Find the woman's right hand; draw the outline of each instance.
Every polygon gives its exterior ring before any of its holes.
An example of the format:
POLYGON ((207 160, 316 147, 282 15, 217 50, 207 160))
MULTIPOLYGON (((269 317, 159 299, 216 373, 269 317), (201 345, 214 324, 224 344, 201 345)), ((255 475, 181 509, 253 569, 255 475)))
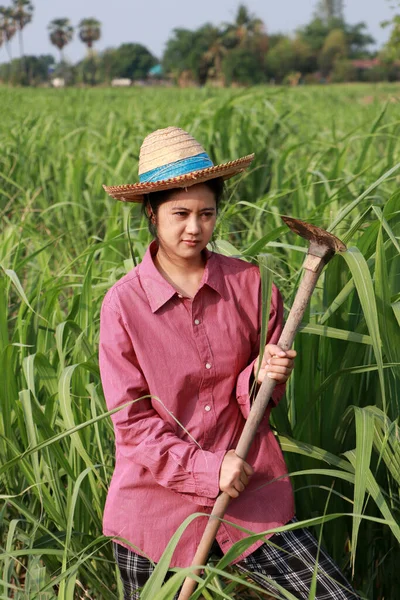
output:
POLYGON ((249 482, 249 479, 254 472, 253 468, 246 462, 237 456, 233 449, 228 451, 225 455, 221 465, 219 483, 219 487, 222 492, 226 492, 231 498, 237 498, 239 495, 245 488, 249 482))

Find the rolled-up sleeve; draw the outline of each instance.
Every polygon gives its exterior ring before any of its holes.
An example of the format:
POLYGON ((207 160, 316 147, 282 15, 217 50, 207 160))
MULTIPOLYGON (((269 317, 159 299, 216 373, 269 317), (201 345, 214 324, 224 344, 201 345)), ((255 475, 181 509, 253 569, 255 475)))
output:
POLYGON ((203 450, 195 444, 180 439, 176 434, 172 425, 164 420, 157 412, 152 405, 147 383, 139 364, 129 335, 119 312, 105 300, 102 306, 100 320, 99 364, 103 388, 108 409, 122 408, 112 415, 115 433, 117 449, 123 456, 148 469, 158 484, 186 496, 195 503, 204 506, 211 506, 219 491, 219 471, 225 452, 221 451, 211 452, 203 450))
MULTIPOLYGON (((255 384, 253 374, 255 362, 258 358, 260 339, 258 335, 257 342, 253 349, 253 356, 255 356, 249 365, 242 371, 238 375, 236 387, 236 396, 242 413, 246 419, 249 414, 251 406, 251 400, 260 387, 255 384)), ((267 343, 277 344, 283 329, 283 302, 282 297, 277 287, 273 284, 271 299, 271 303, 267 334, 267 343)), ((277 384, 274 389, 271 400, 275 406, 279 403, 283 396, 285 391, 286 384, 277 384)))

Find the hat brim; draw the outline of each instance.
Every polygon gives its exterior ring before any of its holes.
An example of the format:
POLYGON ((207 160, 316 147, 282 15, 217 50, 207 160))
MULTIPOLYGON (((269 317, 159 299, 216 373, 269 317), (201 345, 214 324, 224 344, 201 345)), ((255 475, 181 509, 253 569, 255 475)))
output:
POLYGON ((168 179, 159 181, 124 185, 114 186, 107 186, 103 185, 104 190, 115 199, 126 202, 142 202, 146 194, 158 191, 182 187, 183 188, 207 181, 208 180, 220 177, 227 179, 244 171, 250 164, 254 158, 254 154, 246 156, 224 164, 218 165, 168 179))

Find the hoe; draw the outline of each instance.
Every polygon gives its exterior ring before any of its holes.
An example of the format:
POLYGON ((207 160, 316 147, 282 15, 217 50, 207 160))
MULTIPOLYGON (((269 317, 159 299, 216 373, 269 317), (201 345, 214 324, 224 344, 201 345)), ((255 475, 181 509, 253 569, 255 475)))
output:
MULTIPOLYGON (((287 320, 279 340, 278 345, 284 350, 291 348, 296 333, 301 323, 305 311, 322 269, 336 253, 346 251, 346 246, 336 237, 322 229, 308 223, 288 217, 283 217, 284 221, 292 231, 309 241, 309 249, 303 267, 305 271, 287 320)), ((235 451, 238 456, 245 460, 255 436, 258 427, 263 417, 276 384, 275 380, 265 377, 254 402, 235 451)), ((191 565, 198 568, 193 573, 198 576, 202 570, 200 566, 206 563, 211 547, 228 506, 231 498, 226 492, 221 492, 215 503, 201 540, 191 565)), ((196 581, 188 576, 183 585, 178 600, 188 600, 196 586, 196 581)))

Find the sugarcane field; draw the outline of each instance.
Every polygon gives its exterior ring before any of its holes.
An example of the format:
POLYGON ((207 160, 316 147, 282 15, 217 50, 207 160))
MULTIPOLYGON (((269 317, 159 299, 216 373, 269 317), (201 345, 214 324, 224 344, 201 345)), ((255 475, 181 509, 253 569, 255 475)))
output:
MULTIPOLYGON (((264 280, 272 278, 283 294, 286 316, 291 307, 308 243, 290 231, 280 217, 289 215, 330 231, 348 247, 333 258, 321 276, 293 345, 299 356, 283 400, 272 413, 272 426, 285 456, 295 491, 297 517, 314 525, 326 547, 367 598, 397 598, 398 585, 399 500, 400 296, 399 254, 400 200, 399 87, 337 87, 327 89, 175 90, 66 90, 61 98, 57 90, 0 90, 1 122, 1 376, 2 597, 26 598, 85 597, 112 599, 119 597, 111 547, 101 528, 102 511, 113 467, 114 435, 101 388, 97 359, 100 305, 107 289, 140 262, 150 237, 139 205, 116 202, 104 193, 103 183, 136 182, 139 144, 146 134, 168 123, 178 123, 207 147, 215 164, 256 151, 251 168, 230 183, 217 219, 216 252, 264 265, 264 280)), ((209 571, 211 589, 204 598, 219 598, 226 584, 233 598, 245 597, 246 582, 218 583, 224 576, 209 571)), ((144 598, 170 598, 159 582, 144 598)))
POLYGON ((0 10, 0 600, 400 600, 400 3, 381 0, 382 7, 338 0, 284 1, 269 9, 257 0, 198 4, 148 2, 139 7, 62 0, 63 8, 22 0, 8 0, 0 10))

